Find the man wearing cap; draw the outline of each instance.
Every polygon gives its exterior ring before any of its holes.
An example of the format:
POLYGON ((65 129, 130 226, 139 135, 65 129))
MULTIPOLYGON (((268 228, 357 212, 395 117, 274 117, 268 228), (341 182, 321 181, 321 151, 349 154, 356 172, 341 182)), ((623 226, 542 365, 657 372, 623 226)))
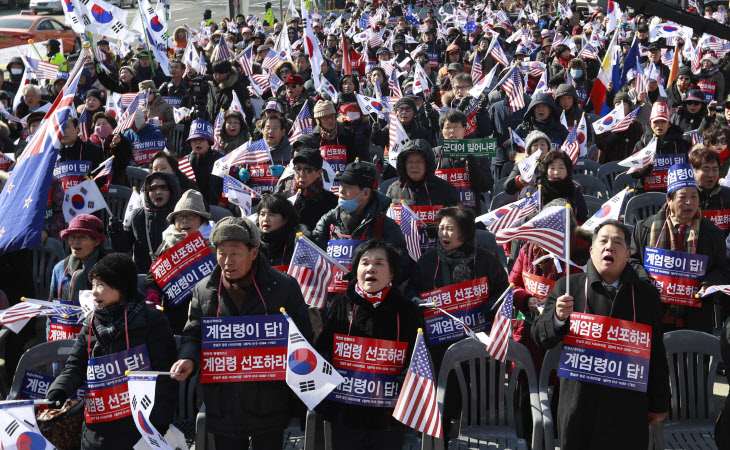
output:
POLYGON ((648 61, 640 66, 647 72, 646 68, 652 62, 659 71, 659 75, 660 79, 656 80, 664 86, 669 77, 670 72, 670 68, 663 63, 661 59, 661 45, 657 42, 653 42, 648 45, 648 61))
POLYGON ((213 131, 213 127, 211 123, 203 120, 194 120, 191 125, 190 132, 187 141, 190 146, 192 151, 187 157, 193 169, 196 181, 205 200, 210 204, 217 205, 222 192, 223 184, 223 179, 212 174, 213 167, 216 161, 221 158, 223 154, 211 148, 214 142, 213 131))
POLYGON ((254 111, 247 88, 248 80, 239 77, 239 72, 234 68, 229 60, 218 60, 213 65, 213 88, 209 94, 213 100, 211 109, 209 110, 210 117, 216 117, 220 109, 229 110, 233 99, 234 91, 243 108, 245 113, 247 124, 251 130, 253 127, 254 111))
POLYGON ((708 110, 703 93, 698 89, 693 89, 688 92, 683 101, 676 109, 670 120, 672 124, 676 125, 681 129, 683 133, 701 128, 700 133, 707 127, 708 123, 707 116, 708 110))
POLYGON ((304 87, 304 79, 298 74, 290 74, 285 81, 285 89, 277 95, 277 99, 280 105, 282 105, 285 117, 293 123, 306 103, 311 114, 313 112, 313 103, 304 87))
POLYGON ((289 190, 285 191, 288 198, 297 196, 294 205, 300 216, 300 222, 310 230, 314 230, 319 220, 327 213, 337 207, 339 197, 324 188, 322 177, 324 160, 318 148, 304 148, 299 150, 293 160, 294 179, 289 190))
POLYGON ((137 61, 132 64, 132 68, 136 71, 135 79, 139 82, 147 80, 152 80, 157 87, 162 84, 166 79, 166 76, 157 61, 154 61, 154 76, 153 74, 152 63, 153 65, 152 57, 152 53, 146 49, 139 52, 137 56, 137 61))
MULTIPOLYGON (((730 273, 724 247, 718 244, 724 241, 724 233, 709 219, 701 215, 699 208, 700 199, 698 184, 691 164, 684 163, 671 166, 668 172, 667 202, 657 214, 637 223, 632 238, 632 254, 641 278, 648 279, 650 275, 639 265, 645 265, 647 248, 654 248, 707 256, 704 275, 698 288, 701 294, 710 286, 727 284, 730 280, 730 273)), ((670 298, 666 285, 671 280, 664 280, 665 287, 660 292, 665 303, 663 320, 665 331, 684 328, 711 333, 713 329, 713 296, 701 297, 697 305, 681 305, 669 302, 670 298)))
MULTIPOLYGON (((432 145, 436 143, 436 140, 432 130, 422 126, 419 120, 415 119, 417 106, 411 97, 401 97, 395 104, 393 109, 397 119, 401 124, 409 139, 427 139, 432 145)), ((390 124, 383 126, 384 121, 378 118, 378 122, 373 125, 371 135, 371 142, 375 145, 382 147, 389 145, 390 124)))
POLYGON ((68 72, 68 66, 67 61, 63 54, 61 43, 55 39, 49 39, 46 44, 47 57, 47 61, 57 66, 59 70, 68 72))
MULTIPOLYGON (((170 370, 180 374, 172 377, 179 381, 184 380, 201 366, 201 342, 203 329, 202 318, 224 317, 243 325, 239 316, 258 316, 262 321, 268 316, 280 316, 283 307, 305 339, 312 341, 314 337, 308 311, 298 284, 291 276, 271 268, 266 258, 259 257, 260 232, 255 224, 246 218, 226 217, 218 222, 210 235, 210 243, 215 246, 218 264, 209 276, 200 281, 193 292, 187 323, 183 332, 178 360, 170 370)), ((223 449, 249 448, 249 442, 254 449, 279 449, 282 445, 285 430, 289 422, 289 409, 291 390, 284 381, 246 381, 248 382, 206 383, 202 385, 207 417, 207 431, 213 434, 216 448, 223 449)))
POLYGON ((443 60, 444 45, 442 41, 436 39, 434 28, 428 28, 422 32, 422 39, 423 51, 427 54, 431 68, 437 68, 443 60))
MULTIPOLYGON (((646 385, 646 391, 628 389, 597 382, 590 382, 571 377, 560 377, 560 392, 557 415, 557 429, 561 449, 569 450, 598 449, 646 449, 649 444, 649 425, 661 422, 666 416, 670 406, 669 372, 663 340, 660 299, 656 289, 646 279, 642 280, 629 262, 632 252, 629 248, 631 235, 625 224, 615 220, 606 220, 595 230, 590 249, 591 256, 584 273, 570 275, 570 292, 566 293, 566 276, 556 282, 545 303, 545 309, 532 326, 531 333, 536 343, 545 350, 559 345, 568 334, 575 336, 576 325, 588 321, 578 315, 589 314, 588 320, 602 320, 619 319, 623 321, 645 325, 649 327, 650 349, 646 355, 648 359, 648 373, 644 373, 646 385)), ((565 346, 563 352, 571 351, 565 346)))
POLYGON ((346 239, 367 240, 374 237, 383 239, 395 246, 401 251, 403 273, 410 264, 405 239, 398 224, 394 220, 386 216, 392 200, 376 189, 376 169, 370 164, 355 162, 348 165, 343 173, 334 179, 340 183, 338 206, 327 213, 319 220, 313 232, 313 239, 322 249, 326 249, 330 239, 346 239))
POLYGON ((705 53, 701 60, 701 68, 700 72, 697 76, 697 87, 705 94, 706 104, 715 99, 721 99, 725 98, 725 79, 723 75, 719 70, 717 58, 711 53, 705 53))

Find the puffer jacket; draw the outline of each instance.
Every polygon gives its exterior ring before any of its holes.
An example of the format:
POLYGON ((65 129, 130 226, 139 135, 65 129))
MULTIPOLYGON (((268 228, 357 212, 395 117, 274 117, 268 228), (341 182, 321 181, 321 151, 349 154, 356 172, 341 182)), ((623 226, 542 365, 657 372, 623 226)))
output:
POLYGON ((704 82, 715 83, 715 92, 714 99, 721 103, 725 100, 726 91, 725 90, 725 78, 716 65, 708 68, 702 68, 700 72, 696 77, 698 86, 701 88, 701 83, 704 82))
POLYGON ((336 136, 334 140, 330 140, 323 137, 321 127, 317 125, 313 128, 313 132, 312 136, 318 141, 318 146, 319 148, 332 145, 343 146, 347 149, 347 160, 348 164, 355 161, 356 157, 360 157, 362 161, 367 161, 367 153, 362 153, 364 149, 356 144, 351 128, 347 128, 340 122, 336 122, 336 136), (362 159, 364 155, 366 159, 362 159))
POLYGON ((149 184, 151 176, 163 176, 170 188, 170 198, 166 205, 160 208, 155 207, 143 189, 141 193, 144 199, 144 206, 136 209, 132 212, 130 222, 122 228, 119 221, 112 220, 109 227, 109 236, 111 240, 113 251, 118 252, 126 252, 132 250, 138 274, 145 274, 149 271, 152 261, 152 256, 163 240, 162 235, 164 230, 168 227, 167 216, 174 208, 181 195, 178 179, 175 175, 164 172, 156 172, 146 176, 145 185, 149 184))
MULTIPOLYGON (((152 371, 169 371, 176 360, 176 345, 172 331, 163 313, 147 305, 141 313, 131 318, 127 328, 130 349, 145 344, 150 361, 152 371)), ((84 325, 76 340, 62 373, 56 379, 47 391, 61 390, 69 397, 86 382, 89 357, 95 358, 128 350, 125 334, 121 333, 114 339, 111 352, 107 353, 98 342, 96 335, 93 331, 89 342, 91 314, 84 321, 84 325), (90 355, 87 349, 90 344, 90 355)), ((82 437, 82 448, 86 450, 129 450, 142 438, 135 424, 134 417, 130 416, 106 422, 85 425, 82 437)), ((156 382, 155 393, 155 402, 150 415, 150 422, 160 433, 165 434, 172 419, 177 404, 178 384, 168 376, 160 376, 156 382)), ((145 302, 139 293, 134 302, 145 302)))
POLYGON ((456 206, 460 201, 459 193, 451 183, 435 175, 436 165, 435 157, 430 145, 424 139, 416 139, 405 144, 398 155, 396 166, 399 179, 389 187, 386 195, 399 205, 402 199, 407 206, 426 206, 431 205, 456 206), (418 182, 410 180, 407 173, 406 162, 408 155, 413 153, 420 153, 426 161, 426 175, 424 179, 418 182))
POLYGON ((699 111, 695 114, 690 113, 686 106, 682 105, 678 106, 671 118, 670 123, 676 125, 684 132, 695 130, 697 130, 702 126, 703 131, 707 124, 707 114, 708 112, 707 105, 703 104, 699 111))
POLYGON ((563 143, 567 137, 569 132, 560 122, 560 113, 551 95, 546 93, 538 93, 532 97, 532 99, 524 116, 522 123, 514 130, 523 140, 531 132, 535 130, 541 131, 550 137, 552 148, 559 148, 563 143), (541 104, 548 105, 551 109, 550 115, 544 120, 535 119, 534 112, 535 107, 541 104))
MULTIPOLYGON (((705 215, 705 212, 712 211, 730 210, 730 188, 723 186, 721 186, 718 182, 712 190, 699 189, 700 203, 699 207, 702 214, 705 215)), ((727 222, 721 221, 717 223, 713 221, 717 226, 723 230, 726 236, 728 235, 728 230, 730 230, 730 226, 727 222)))
MULTIPOLYGON (((197 368, 201 359, 201 322, 203 317, 280 314, 280 308, 284 307, 288 315, 292 318, 303 337, 311 341, 313 334, 307 305, 304 301, 300 287, 294 278, 271 268, 265 258, 257 257, 252 267, 253 281, 258 288, 247 289, 243 309, 239 312, 229 293, 221 281, 221 268, 217 265, 212 273, 197 284, 193 293, 188 320, 182 336, 179 358, 192 360, 197 368)), ((285 381, 252 381, 228 383, 207 383, 202 385, 208 420, 208 431, 216 435, 240 439, 252 435, 279 429, 283 431, 289 422, 289 401, 292 393, 285 381)))

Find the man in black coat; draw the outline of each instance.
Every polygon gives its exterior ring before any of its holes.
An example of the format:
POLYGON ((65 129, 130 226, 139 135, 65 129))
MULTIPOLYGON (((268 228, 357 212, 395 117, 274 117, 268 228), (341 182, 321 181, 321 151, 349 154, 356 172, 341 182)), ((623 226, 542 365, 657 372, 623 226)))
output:
POLYGON ((339 197, 325 189, 321 177, 323 169, 323 159, 319 150, 311 148, 304 148, 299 151, 293 159, 294 171, 294 183, 286 195, 290 197, 298 194, 294 206, 300 214, 300 221, 310 231, 314 230, 317 223, 325 214, 337 207, 339 197))
POLYGON ((79 160, 84 161, 90 161, 92 170, 100 166, 104 159, 104 153, 101 147, 88 142, 83 142, 79 137, 79 123, 78 119, 74 117, 70 117, 67 123, 65 131, 61 142, 62 146, 59 152, 59 158, 57 162, 75 161, 79 160))
POLYGON ((615 220, 608 220, 599 226, 594 236, 590 252, 591 256, 586 272, 570 276, 570 293, 566 294, 566 278, 557 281, 546 302, 545 308, 532 328, 532 337, 543 348, 554 348, 570 331, 571 313, 577 312, 631 321, 651 326, 651 346, 647 390, 643 392, 565 378, 561 378, 558 412, 558 433, 561 448, 565 450, 582 449, 647 449, 649 439, 649 425, 659 422, 666 417, 670 404, 669 378, 663 338, 661 306, 658 293, 651 284, 641 279, 628 263, 631 254, 629 247, 630 233, 625 225, 615 220))
POLYGON ((234 68, 229 60, 221 60, 213 63, 213 89, 210 94, 213 100, 210 112, 210 117, 216 117, 220 110, 230 110, 234 92, 244 110, 249 129, 254 129, 253 119, 255 115, 248 91, 247 86, 247 81, 239 75, 239 72, 234 68))
MULTIPOLYGON (((190 307, 188 322, 183 332, 178 360, 170 370, 181 374, 172 378, 182 381, 201 365, 201 345, 202 317, 245 316, 279 314, 283 306, 305 339, 313 341, 313 334, 308 309, 297 282, 290 276, 271 268, 265 258, 259 258, 260 232, 255 224, 246 218, 226 217, 217 223, 210 236, 210 241, 216 248, 218 263, 211 274, 196 285, 190 307)), ((250 381, 246 382, 212 383, 202 384, 207 412, 208 431, 214 435, 217 448, 248 448, 249 439, 253 440, 253 448, 280 448, 285 430, 289 422, 289 400, 292 393, 284 381, 250 381)))

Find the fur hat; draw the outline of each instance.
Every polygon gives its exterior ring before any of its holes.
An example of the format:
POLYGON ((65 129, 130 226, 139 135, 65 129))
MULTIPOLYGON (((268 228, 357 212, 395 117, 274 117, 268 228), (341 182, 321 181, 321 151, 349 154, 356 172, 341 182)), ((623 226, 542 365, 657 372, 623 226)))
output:
POLYGON ((94 265, 89 274, 90 279, 98 278, 106 284, 122 293, 123 301, 133 299, 137 292, 137 271, 136 266, 131 257, 123 253, 111 253, 100 260, 94 265))
POLYGON ((149 90, 154 93, 159 92, 153 80, 145 80, 140 82, 139 83, 139 89, 140 91, 149 90))
POLYGON ((235 217, 229 216, 219 220, 210 235, 210 243, 216 246, 222 242, 228 241, 239 242, 259 247, 261 242, 260 235, 260 231, 256 225, 250 220, 244 217, 235 217))

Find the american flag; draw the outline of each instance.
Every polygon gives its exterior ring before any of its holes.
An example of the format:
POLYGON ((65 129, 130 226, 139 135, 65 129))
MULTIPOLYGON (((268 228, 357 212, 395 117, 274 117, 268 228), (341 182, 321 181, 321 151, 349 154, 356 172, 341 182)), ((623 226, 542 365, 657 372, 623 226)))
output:
POLYGON ((250 194, 253 198, 257 197, 256 191, 251 188, 239 180, 228 175, 224 175, 223 179, 223 186, 222 193, 223 191, 223 196, 227 197, 229 190, 233 190, 240 191, 250 194))
POLYGON ((635 89, 634 87, 636 93, 648 93, 648 79, 646 75, 642 71, 638 71, 636 74, 635 85, 635 89))
POLYGON ((35 73, 36 77, 40 79, 54 80, 58 72, 58 66, 49 62, 41 61, 28 56, 22 58, 27 62, 26 66, 31 72, 35 73))
POLYGON ((248 46, 241 54, 238 59, 239 63, 241 65, 243 76, 249 76, 253 73, 252 70, 252 46, 248 46))
POLYGON ((554 40, 552 44, 551 49, 554 50, 560 45, 564 42, 565 38, 563 35, 559 34, 554 38, 554 40))
POLYGON ((231 167, 238 165, 251 164, 261 164, 265 163, 271 159, 270 154, 264 139, 253 142, 249 141, 248 145, 241 149, 239 154, 229 163, 231 167))
POLYGON ((112 164, 114 159, 114 155, 103 162, 99 167, 102 167, 102 169, 94 178, 94 180, 96 180, 103 177, 110 177, 112 173, 112 164))
POLYGON ((325 307, 327 298, 327 286, 330 282, 333 274, 330 261, 324 257, 323 252, 318 248, 308 239, 304 237, 300 237, 297 242, 288 271, 288 274, 295 278, 300 285, 304 299, 307 304, 321 309, 325 307))
POLYGON ((84 142, 88 141, 89 137, 88 127, 87 122, 88 119, 87 108, 85 105, 81 114, 78 119, 80 130, 81 137, 84 142))
POLYGON ((289 139, 290 143, 292 143, 301 135, 309 135, 313 134, 313 127, 312 116, 308 104, 305 103, 298 115, 292 127, 291 135, 289 139))
POLYGON ((381 32, 375 32, 375 30, 370 28, 369 32, 371 36, 368 42, 369 43, 369 47, 374 48, 380 47, 383 44, 381 32))
POLYGON ((503 89, 508 97, 511 111, 513 113, 525 107, 524 96, 524 90, 521 77, 515 65, 503 83, 503 89))
POLYGON ((139 92, 129 106, 122 115, 118 122, 118 126, 114 129, 113 134, 122 133, 131 128, 135 118, 139 105, 141 96, 139 92))
POLYGON ((226 40, 221 38, 218 44, 214 50, 212 57, 212 61, 215 62, 222 60, 227 60, 231 58, 231 54, 226 43, 226 40))
POLYGON ((627 130, 638 114, 643 106, 641 105, 624 117, 621 121, 616 124, 612 130, 613 134, 614 133, 622 132, 627 130))
POLYGON ((285 52, 279 53, 273 50, 269 50, 262 63, 262 67, 266 69, 272 73, 277 64, 281 61, 285 60, 285 52))
POLYGON ((407 426, 436 438, 442 438, 442 420, 436 397, 436 389, 430 356, 425 344, 422 332, 418 332, 411 362, 392 416, 407 426))
POLYGON ((491 331, 489 344, 486 346, 487 350, 494 359, 499 361, 505 363, 507 354, 508 346, 511 335, 513 307, 513 299, 514 287, 510 286, 507 290, 504 300, 498 311, 491 331))
POLYGON ((402 93, 399 84, 397 76, 397 71, 393 70, 390 75, 389 80, 389 87, 391 94, 391 99, 398 99, 402 97, 402 93))
POLYGON ((563 151, 569 155, 574 165, 577 161, 579 155, 580 144, 577 138, 577 131, 578 127, 574 124, 561 148, 563 151))
POLYGON ((554 206, 546 208, 539 214, 530 221, 519 227, 502 230, 497 233, 495 237, 497 244, 502 245, 507 243, 515 239, 522 239, 526 241, 532 242, 549 252, 555 253, 556 255, 564 257, 565 237, 566 229, 565 222, 568 209, 562 206, 554 206))
POLYGON ((505 67, 509 67, 509 61, 506 56, 501 47, 495 36, 494 38, 495 42, 490 52, 491 56, 501 64, 505 67))
POLYGON ((484 76, 481 65, 481 59, 476 52, 473 62, 471 74, 472 82, 476 86, 484 76))
POLYGON ((718 10, 713 14, 713 18, 718 22, 722 24, 726 22, 727 18, 727 14, 724 9, 725 8, 718 8, 718 10))
POLYGON ((496 233, 501 230, 510 228, 516 223, 536 210, 539 202, 539 194, 536 193, 497 209, 495 212, 498 217, 496 221, 491 224, 488 228, 492 233, 496 233))
POLYGON ((409 254, 414 261, 418 261, 421 256, 421 251, 419 239, 419 234, 417 220, 418 222, 418 216, 409 208, 405 204, 401 206, 400 223, 400 228, 405 237, 409 254))
POLYGON ((125 94, 121 94, 121 98, 120 99, 121 103, 121 107, 124 109, 128 109, 137 96, 137 93, 123 93, 125 94))
POLYGON ((661 59, 662 64, 663 64, 671 68, 673 61, 673 56, 674 54, 672 50, 668 50, 662 54, 661 59))
POLYGON ((196 181, 195 174, 191 165, 187 157, 183 157, 178 160, 178 166, 179 170, 187 176, 190 180, 196 181))
POLYGON ((40 313, 40 305, 23 302, 16 304, 5 310, 0 312, 0 326, 2 326, 30 319, 39 315, 40 313))
POLYGON ((586 59, 590 59, 597 60, 598 58, 596 49, 590 43, 586 43, 583 47, 579 55, 579 57, 586 59))
POLYGON ((702 143, 703 143, 703 139, 701 135, 699 134, 698 130, 692 130, 684 133, 685 136, 689 136, 691 138, 692 146, 702 143))
POLYGON ((2 103, 0 101, 0 114, 10 122, 13 122, 22 124, 23 122, 22 120, 16 117, 9 113, 2 103))
POLYGON ((225 113, 225 110, 221 109, 217 115, 215 120, 213 134, 214 139, 214 143, 213 148, 217 151, 220 147, 220 140, 221 132, 223 125, 225 113))
POLYGON ((205 75, 207 72, 207 65, 204 54, 202 52, 200 55, 200 70, 199 75, 205 75))
POLYGON ((270 89, 270 85, 269 76, 265 74, 252 74, 251 77, 255 80, 256 84, 260 87, 261 91, 264 92, 270 89))

